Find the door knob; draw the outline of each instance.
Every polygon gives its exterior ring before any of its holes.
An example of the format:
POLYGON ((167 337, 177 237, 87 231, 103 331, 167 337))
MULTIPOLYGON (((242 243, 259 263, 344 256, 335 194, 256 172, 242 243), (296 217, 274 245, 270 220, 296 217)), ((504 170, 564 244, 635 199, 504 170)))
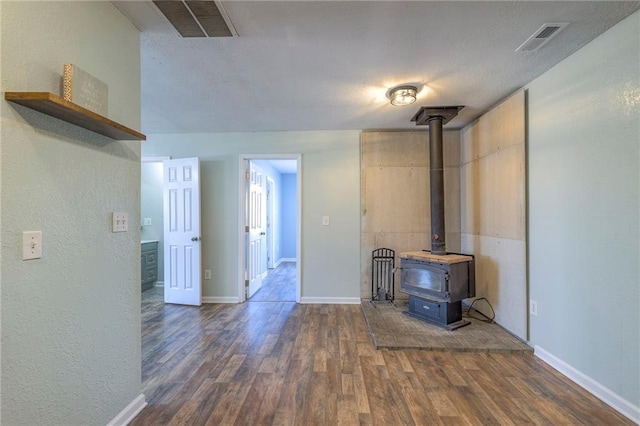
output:
POLYGON ((196 242, 199 241, 199 237, 192 237, 191 240, 192 241, 196 242))
POLYGON ((260 235, 266 235, 266 232, 261 232, 260 235))

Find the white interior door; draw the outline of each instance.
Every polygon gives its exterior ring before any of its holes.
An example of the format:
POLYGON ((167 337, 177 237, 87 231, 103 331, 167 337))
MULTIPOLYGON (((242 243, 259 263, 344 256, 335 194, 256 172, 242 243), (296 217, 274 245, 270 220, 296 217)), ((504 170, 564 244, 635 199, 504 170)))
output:
POLYGON ((274 214, 273 203, 275 182, 267 176, 267 189, 266 196, 267 200, 266 219, 267 262, 267 269, 274 269, 274 264, 275 249, 274 244, 274 214))
POLYGON ((201 279, 200 275, 201 265, 200 242, 200 205, 199 158, 164 160, 164 184, 163 191, 164 213, 164 297, 165 303, 170 303, 192 305, 201 305, 201 279))
POLYGON ((249 178, 248 222, 249 236, 249 240, 247 252, 248 288, 248 292, 247 297, 251 297, 262 285, 262 280, 266 274, 267 267, 266 256, 266 179, 264 173, 261 168, 250 162, 249 178))

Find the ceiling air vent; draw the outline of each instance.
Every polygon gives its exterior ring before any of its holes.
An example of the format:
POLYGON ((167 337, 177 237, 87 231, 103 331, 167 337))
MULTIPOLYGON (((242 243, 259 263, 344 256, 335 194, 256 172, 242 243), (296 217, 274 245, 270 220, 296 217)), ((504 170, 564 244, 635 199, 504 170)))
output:
POLYGON ((567 23, 546 23, 541 27, 521 45, 516 50, 516 52, 521 51, 536 51, 558 34, 564 28, 569 24, 567 23))
POLYGON ((225 37, 238 36, 226 12, 220 1, 210 0, 203 0, 199 1, 191 0, 153 0, 153 2, 176 29, 182 37, 225 37))

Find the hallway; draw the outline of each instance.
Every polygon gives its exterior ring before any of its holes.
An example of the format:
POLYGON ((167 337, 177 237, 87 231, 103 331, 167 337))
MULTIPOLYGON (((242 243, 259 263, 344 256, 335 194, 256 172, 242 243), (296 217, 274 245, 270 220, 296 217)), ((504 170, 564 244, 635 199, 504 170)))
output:
POLYGON ((267 276, 263 281, 262 286, 247 302, 296 302, 296 262, 282 262, 277 268, 269 270, 267 276))

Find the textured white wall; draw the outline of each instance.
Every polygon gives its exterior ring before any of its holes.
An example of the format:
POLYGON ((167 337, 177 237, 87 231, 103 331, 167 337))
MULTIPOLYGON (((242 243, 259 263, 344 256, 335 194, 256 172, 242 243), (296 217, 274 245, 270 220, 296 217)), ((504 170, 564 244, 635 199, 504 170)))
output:
POLYGON ((238 297, 238 233, 239 227, 238 198, 239 154, 302 154, 302 297, 359 298, 360 223, 359 206, 359 131, 321 131, 316 132, 285 132, 151 135, 142 147, 144 155, 178 158, 197 156, 201 161, 202 268, 212 270, 212 279, 203 281, 203 297, 238 297), (322 227, 322 215, 331 215, 331 227, 322 227))
POLYGON ((640 145, 640 12, 637 12, 529 84, 529 217, 530 297, 538 302, 538 315, 530 318, 530 333, 532 342, 636 406, 636 415, 640 416, 640 145))
MULTIPOLYGON (((3 100, 0 104, 2 127, 0 135, 2 212, 2 245, 1 294, 2 346, 1 423, 9 425, 65 424, 105 425, 141 393, 139 199, 140 177, 139 154, 141 142, 118 142, 3 100), (43 258, 31 261, 21 261, 21 235, 23 230, 41 230, 43 234, 43 258), (116 234, 110 232, 112 211, 128 211, 131 232, 116 234)), ((63 63, 74 63, 109 85, 109 117, 133 128, 140 127, 140 85, 139 32, 108 2, 2 2, 1 24, 2 40, 1 71, 2 89, 10 91, 48 91, 60 94, 63 63)))
MULTIPOLYGON (((476 263, 476 298, 485 297, 494 309, 496 322, 521 338, 527 340, 526 236, 525 213, 526 209, 525 190, 525 102, 524 91, 520 90, 461 131, 461 166, 460 171, 462 248, 463 252, 474 254, 476 263)), ((492 313, 487 304, 481 301, 473 305, 489 317, 492 313)))

